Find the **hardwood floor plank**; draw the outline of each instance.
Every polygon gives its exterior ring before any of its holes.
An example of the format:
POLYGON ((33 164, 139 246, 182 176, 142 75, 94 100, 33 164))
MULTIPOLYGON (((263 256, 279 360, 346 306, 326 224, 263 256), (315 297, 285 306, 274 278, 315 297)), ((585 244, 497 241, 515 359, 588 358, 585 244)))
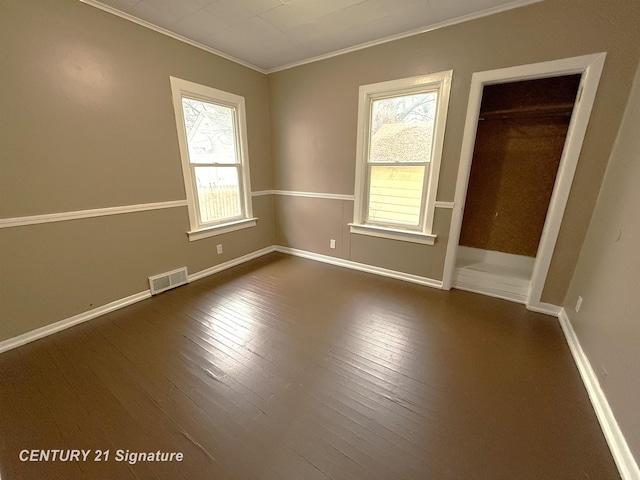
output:
POLYGON ((139 355, 139 344, 144 340, 128 334, 134 332, 126 331, 119 332, 119 328, 103 329, 102 334, 120 347, 122 352, 131 358, 139 374, 138 378, 146 393, 156 400, 159 404, 180 428, 184 437, 201 450, 216 464, 220 464, 225 471, 240 474, 238 478, 247 478, 250 472, 244 470, 244 465, 232 468, 227 466, 228 461, 235 453, 229 450, 226 443, 232 441, 234 437, 252 435, 238 427, 239 416, 235 410, 226 410, 217 383, 211 383, 209 377, 198 376, 197 371, 192 368, 192 364, 185 364, 184 359, 163 355, 163 351, 157 351, 153 349, 155 333, 152 329, 147 340, 151 349, 139 355), (216 390, 208 391, 208 386, 214 386, 216 390), (163 380, 157 381, 157 375, 163 376, 163 380), (121 333, 120 339, 113 335, 121 333), (201 428, 208 425, 211 430, 201 428), (152 353, 150 359, 147 353, 152 353))

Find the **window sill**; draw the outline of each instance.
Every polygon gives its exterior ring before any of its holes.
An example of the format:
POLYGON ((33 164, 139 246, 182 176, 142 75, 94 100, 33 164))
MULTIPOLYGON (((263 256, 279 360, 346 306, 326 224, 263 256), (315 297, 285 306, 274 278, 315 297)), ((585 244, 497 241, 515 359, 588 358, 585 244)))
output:
POLYGON ((197 230, 187 232, 190 241, 200 240, 201 239, 236 231, 242 229, 256 226, 258 218, 249 218, 228 223, 207 227, 197 230))
POLYGON ((398 229, 389 228, 369 225, 353 224, 349 224, 350 228, 350 233, 365 235, 415 243, 430 245, 434 245, 437 235, 398 229))

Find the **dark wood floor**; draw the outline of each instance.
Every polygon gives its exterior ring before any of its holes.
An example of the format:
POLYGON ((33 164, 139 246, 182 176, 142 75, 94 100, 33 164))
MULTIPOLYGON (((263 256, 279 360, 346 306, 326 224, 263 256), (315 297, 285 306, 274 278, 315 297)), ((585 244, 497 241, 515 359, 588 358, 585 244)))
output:
POLYGON ((0 474, 2 479, 331 479, 385 480, 390 479, 613 479, 619 477, 556 318, 527 312, 522 306, 461 291, 446 292, 279 254, 271 254, 0 355, 0 474), (21 462, 20 451, 38 449, 92 449, 86 462, 21 462), (182 452, 182 462, 132 464, 114 459, 117 449, 135 452, 182 452), (111 450, 108 462, 95 462, 95 450, 111 450))

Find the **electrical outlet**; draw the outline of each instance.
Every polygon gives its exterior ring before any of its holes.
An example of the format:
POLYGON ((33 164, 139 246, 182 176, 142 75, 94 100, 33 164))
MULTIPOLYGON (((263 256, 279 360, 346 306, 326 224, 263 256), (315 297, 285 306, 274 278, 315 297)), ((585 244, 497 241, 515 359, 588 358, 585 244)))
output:
POLYGON ((336 243, 335 239, 330 239, 330 247, 331 249, 335 249, 336 247, 336 243))
POLYGON ((580 296, 579 296, 575 307, 575 311, 578 312, 579 312, 580 309, 583 301, 583 298, 580 296))
POLYGON ((223 252, 223 248, 222 244, 218 244, 216 247, 217 251, 217 254, 222 254, 223 252))

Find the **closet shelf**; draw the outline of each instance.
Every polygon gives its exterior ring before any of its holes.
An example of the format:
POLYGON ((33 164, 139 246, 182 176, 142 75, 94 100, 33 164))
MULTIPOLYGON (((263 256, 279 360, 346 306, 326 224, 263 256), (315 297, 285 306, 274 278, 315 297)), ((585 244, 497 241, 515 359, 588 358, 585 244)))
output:
POLYGON ((527 118, 553 116, 570 116, 572 112, 574 104, 572 103, 563 103, 559 104, 529 107, 522 107, 480 112, 479 120, 488 120, 520 118, 527 118))

